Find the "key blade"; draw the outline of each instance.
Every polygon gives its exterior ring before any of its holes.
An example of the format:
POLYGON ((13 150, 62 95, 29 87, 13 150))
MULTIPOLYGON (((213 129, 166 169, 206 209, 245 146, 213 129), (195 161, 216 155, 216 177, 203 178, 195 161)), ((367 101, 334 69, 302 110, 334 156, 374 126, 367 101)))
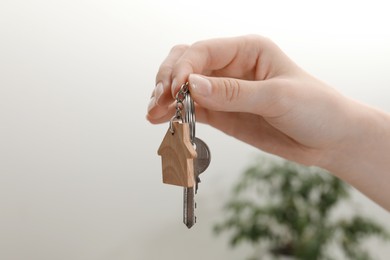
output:
POLYGON ((189 229, 196 223, 195 210, 194 190, 194 189, 195 188, 192 187, 188 188, 184 188, 184 194, 183 198, 184 202, 183 213, 183 221, 184 223, 187 227, 189 229))

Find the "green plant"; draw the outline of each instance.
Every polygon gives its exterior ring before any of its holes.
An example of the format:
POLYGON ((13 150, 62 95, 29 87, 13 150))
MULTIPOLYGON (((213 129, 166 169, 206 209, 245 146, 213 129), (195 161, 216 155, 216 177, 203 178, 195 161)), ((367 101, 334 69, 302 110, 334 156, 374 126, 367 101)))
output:
POLYGON ((334 247, 338 247, 337 252, 344 255, 344 259, 371 259, 369 254, 362 245, 363 240, 370 236, 377 236, 383 238, 389 238, 388 233, 377 223, 365 217, 356 215, 345 217, 337 217, 334 209, 341 205, 345 207, 349 198, 349 186, 337 178, 318 168, 301 166, 287 161, 267 161, 262 159, 246 170, 233 189, 232 196, 225 207, 224 219, 214 227, 217 234, 224 231, 231 231, 230 243, 233 248, 242 243, 251 243, 256 249, 251 259, 278 259, 283 256, 289 259, 334 259, 334 247))

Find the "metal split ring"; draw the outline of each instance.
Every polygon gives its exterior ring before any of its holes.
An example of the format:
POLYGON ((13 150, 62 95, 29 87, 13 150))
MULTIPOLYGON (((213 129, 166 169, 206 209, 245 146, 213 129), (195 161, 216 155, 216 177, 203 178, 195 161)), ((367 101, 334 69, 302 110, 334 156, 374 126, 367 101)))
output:
POLYGON ((176 120, 181 120, 183 124, 184 123, 188 123, 189 124, 190 134, 190 139, 192 143, 194 143, 195 137, 195 124, 196 120, 195 115, 195 107, 189 91, 189 84, 190 83, 186 82, 181 87, 179 91, 176 95, 176 111, 175 115, 171 118, 170 123, 170 130, 173 135, 174 131, 172 123, 176 120))
POLYGON ((184 123, 188 123, 189 124, 190 134, 190 139, 192 143, 194 143, 195 135, 195 125, 196 121, 195 114, 195 108, 193 100, 190 95, 189 91, 188 90, 185 94, 185 96, 183 104, 184 115, 183 120, 184 123))

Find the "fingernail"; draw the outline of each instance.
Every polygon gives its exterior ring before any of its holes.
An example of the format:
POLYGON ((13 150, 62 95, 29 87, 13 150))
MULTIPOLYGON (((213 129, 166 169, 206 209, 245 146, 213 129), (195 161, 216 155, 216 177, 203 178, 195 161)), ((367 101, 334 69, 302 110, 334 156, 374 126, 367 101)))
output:
POLYGON ((191 85, 191 91, 195 93, 196 94, 203 96, 209 96, 211 93, 212 88, 211 83, 209 80, 203 77, 196 74, 191 74, 189 77, 189 81, 191 85))
POLYGON ((150 100, 147 111, 150 112, 154 107, 156 104, 156 97, 152 97, 150 100))
POLYGON ((163 86, 162 82, 159 82, 156 86, 155 90, 154 94, 155 92, 155 102, 158 103, 159 103, 159 99, 160 99, 163 93, 163 86))

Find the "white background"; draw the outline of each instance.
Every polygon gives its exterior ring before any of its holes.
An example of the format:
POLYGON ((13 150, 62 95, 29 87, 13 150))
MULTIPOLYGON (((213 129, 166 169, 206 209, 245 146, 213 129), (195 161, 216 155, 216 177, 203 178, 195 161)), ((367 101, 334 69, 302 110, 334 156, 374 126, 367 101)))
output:
MULTIPOLYGON (((156 152, 168 125, 151 125, 145 119, 147 105, 154 86, 155 73, 172 46, 179 43, 192 43, 201 39, 249 34, 260 34, 270 37, 299 65, 347 95, 390 112, 390 19, 386 2, 366 1, 215 1, 87 0, 33 0, 0 0, 0 260, 88 259, 242 259, 250 253, 250 249, 242 247, 235 251, 228 249, 226 236, 214 236, 212 226, 223 217, 221 210, 233 183, 239 175, 261 152, 205 125, 197 124, 197 135, 207 142, 212 151, 213 161, 203 177, 198 196, 198 223, 190 231, 181 223, 182 189, 162 184, 160 159, 156 152)), ((389 226, 389 213, 357 193, 358 210, 389 226)), ((378 259, 388 259, 390 249, 376 239, 368 244, 378 259)))

